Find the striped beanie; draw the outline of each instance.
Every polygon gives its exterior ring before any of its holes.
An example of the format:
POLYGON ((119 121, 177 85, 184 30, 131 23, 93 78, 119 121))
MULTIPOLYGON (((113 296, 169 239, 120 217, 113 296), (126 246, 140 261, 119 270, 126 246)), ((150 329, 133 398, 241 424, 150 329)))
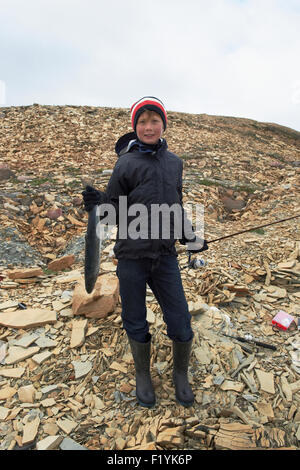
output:
POLYGON ((153 111, 159 114, 163 121, 164 129, 165 131, 167 124, 167 116, 165 108, 162 102, 157 98, 150 96, 145 96, 131 106, 131 121, 134 131, 136 131, 136 127, 139 116, 146 110, 153 111))

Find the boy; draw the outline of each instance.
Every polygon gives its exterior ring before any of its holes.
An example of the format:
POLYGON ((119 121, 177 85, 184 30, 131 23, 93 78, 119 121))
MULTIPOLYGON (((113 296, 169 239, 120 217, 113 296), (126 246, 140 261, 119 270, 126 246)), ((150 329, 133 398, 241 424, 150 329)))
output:
POLYGON ((116 144, 115 148, 119 157, 105 192, 100 192, 88 185, 83 193, 85 208, 89 212, 95 204, 113 204, 117 214, 118 233, 114 251, 118 260, 117 275, 119 279, 123 325, 128 337, 134 361, 136 373, 136 395, 140 406, 151 407, 155 405, 155 395, 150 375, 150 359, 151 337, 146 319, 146 284, 151 288, 162 310, 164 320, 167 325, 167 333, 173 344, 173 376, 176 398, 183 406, 193 406, 194 396, 187 378, 188 367, 193 336, 187 302, 185 297, 178 265, 175 246, 176 239, 180 239, 180 243, 187 244, 187 249, 196 253, 207 249, 207 243, 194 234, 193 229, 182 208, 182 160, 168 150, 166 140, 161 137, 167 126, 167 115, 163 103, 155 97, 147 96, 134 103, 131 109, 131 120, 134 131, 121 137, 116 144), (176 217, 169 221, 169 235, 165 237, 164 224, 164 216, 153 218, 154 206, 164 204, 169 207, 176 203, 181 212, 181 227, 185 224, 186 230, 182 237, 176 237, 176 217), (121 223, 127 223, 128 229, 133 219, 131 210, 135 204, 142 204, 147 210, 147 215, 142 222, 142 235, 138 238, 127 234, 126 238, 120 236, 121 223), (119 201, 121 196, 126 196, 128 205, 126 214, 119 212, 119 201))

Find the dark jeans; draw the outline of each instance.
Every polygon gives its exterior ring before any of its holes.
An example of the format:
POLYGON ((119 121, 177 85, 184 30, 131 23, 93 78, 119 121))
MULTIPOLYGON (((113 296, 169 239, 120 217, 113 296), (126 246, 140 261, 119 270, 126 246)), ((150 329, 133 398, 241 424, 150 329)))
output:
POLYGON ((171 340, 184 342, 192 340, 193 334, 191 327, 191 315, 190 315, 182 284, 181 277, 176 256, 162 255, 159 260, 158 266, 156 261, 149 258, 136 259, 118 259, 117 274, 119 279, 120 289, 120 293, 122 304, 122 318, 124 328, 129 336, 136 341, 143 342, 147 342, 149 338, 149 326, 146 320, 146 284, 148 284, 156 298, 162 310, 164 320, 167 325, 167 334, 171 340))

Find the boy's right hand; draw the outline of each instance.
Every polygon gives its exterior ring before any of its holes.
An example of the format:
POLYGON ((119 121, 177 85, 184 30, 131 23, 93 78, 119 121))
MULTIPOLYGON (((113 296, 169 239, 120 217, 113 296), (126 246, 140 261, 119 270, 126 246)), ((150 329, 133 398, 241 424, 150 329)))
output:
POLYGON ((204 239, 199 238, 201 237, 196 236, 196 240, 195 238, 194 242, 188 242, 187 245, 187 250, 190 252, 194 253, 198 253, 204 251, 205 251, 208 249, 208 245, 206 240, 204 239))
POLYGON ((90 186, 86 186, 85 190, 82 193, 83 198, 84 202, 84 206, 86 211, 89 212, 92 210, 95 205, 98 205, 102 203, 102 198, 103 200, 102 194, 101 192, 90 186))

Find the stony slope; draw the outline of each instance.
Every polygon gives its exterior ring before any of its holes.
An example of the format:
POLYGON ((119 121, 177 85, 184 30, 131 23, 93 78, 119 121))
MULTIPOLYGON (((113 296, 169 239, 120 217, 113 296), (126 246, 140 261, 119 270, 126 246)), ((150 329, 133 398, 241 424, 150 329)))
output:
MULTIPOLYGON (((271 319, 281 308, 296 318, 300 316, 299 300, 300 250, 299 217, 283 223, 214 243, 203 257, 209 263, 200 271, 185 269, 187 258, 183 247, 177 246, 185 289, 193 317, 195 348, 191 363, 191 378, 197 396, 195 406, 187 411, 175 404, 171 380, 171 351, 159 308, 149 291, 147 306, 156 314, 151 319, 151 329, 155 340, 152 367, 159 402, 154 410, 138 410, 134 397, 133 366, 120 322, 120 305, 105 320, 89 319, 89 333, 83 346, 74 350, 70 346, 72 310, 58 315, 58 322, 52 326, 33 329, 32 333, 58 341, 56 352, 41 365, 29 358, 15 365, 27 371, 19 378, 1 377, 1 368, 5 367, 5 356, 0 364, 0 394, 4 390, 0 405, 0 435, 4 437, 0 448, 13 448, 21 444, 26 422, 37 423, 36 441, 52 434, 71 437, 77 442, 89 448, 172 448, 183 449, 299 446, 300 431, 299 402, 299 339, 295 324, 286 332, 272 329, 271 319), (249 345, 246 352, 243 344, 217 334, 224 319, 230 318, 231 327, 222 331, 241 334, 250 333, 256 338, 276 345, 277 352, 249 345), (92 371, 83 378, 74 378, 73 360, 92 362, 92 371), (15 390, 28 385, 34 387, 33 404, 24 403, 15 390), (74 424, 70 431, 60 426, 66 418, 74 424), (125 373, 112 367, 115 361, 123 365, 125 373), (57 388, 45 394, 45 386, 58 384, 57 388), (203 302, 219 309, 206 311, 203 302), (260 371, 265 372, 265 384, 260 371)), ((61 282, 56 274, 46 269, 49 262, 62 255, 75 253, 76 260, 71 269, 82 274, 83 240, 87 219, 82 207, 80 193, 87 182, 104 189, 116 159, 114 148, 116 140, 130 129, 129 110, 91 107, 34 105, 23 107, 0 108, 0 193, 1 289, 0 306, 9 301, 25 303, 28 308, 57 307, 57 302, 68 302, 77 280, 61 282), (37 266, 44 268, 44 274, 29 281, 11 281, 7 276, 8 268, 37 266)), ((166 137, 169 147, 184 160, 184 201, 202 203, 205 208, 205 236, 209 239, 300 214, 300 133, 275 124, 262 123, 247 119, 170 112, 166 137)), ((27 332, 3 327, 0 331, 0 347, 8 348, 27 332)), ((102 258, 108 270, 113 269, 110 256, 111 240, 102 258)), ((17 307, 12 305, 0 311, 13 313, 17 307)))

